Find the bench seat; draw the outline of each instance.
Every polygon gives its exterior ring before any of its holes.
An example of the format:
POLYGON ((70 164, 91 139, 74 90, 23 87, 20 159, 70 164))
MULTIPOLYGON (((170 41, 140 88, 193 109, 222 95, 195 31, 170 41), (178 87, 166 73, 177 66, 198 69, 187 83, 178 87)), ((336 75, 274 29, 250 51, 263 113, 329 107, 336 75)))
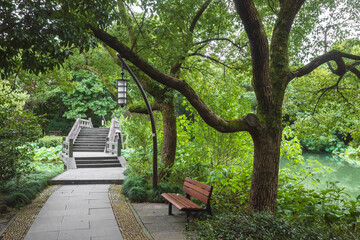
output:
POLYGON ((186 210, 195 211, 202 211, 203 209, 203 208, 189 199, 184 196, 180 194, 174 193, 163 193, 162 195, 166 200, 170 202, 181 211, 188 211, 186 210))

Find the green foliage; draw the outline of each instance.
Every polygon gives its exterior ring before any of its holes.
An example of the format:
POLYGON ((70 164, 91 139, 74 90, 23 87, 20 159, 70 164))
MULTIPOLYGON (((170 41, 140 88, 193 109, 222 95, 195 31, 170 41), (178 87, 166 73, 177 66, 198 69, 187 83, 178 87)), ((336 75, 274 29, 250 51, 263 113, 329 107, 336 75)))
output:
POLYGON ((144 201, 153 202, 164 202, 164 200, 161 196, 162 193, 169 193, 176 192, 180 193, 181 191, 180 187, 171 183, 163 182, 159 183, 156 190, 152 189, 152 185, 149 182, 150 180, 135 174, 131 174, 126 177, 122 189, 122 193, 132 201, 135 202, 146 202, 144 201))
POLYGON ((113 22, 113 16, 109 14, 114 8, 114 1, 103 0, 95 2, 82 1, 70 2, 59 0, 55 0, 43 2, 37 2, 22 0, 16 1, 4 0, 0 6, 0 10, 3 28, 0 43, 0 55, 3 56, 0 61, 0 70, 1 78, 5 78, 12 74, 17 72, 19 68, 36 74, 59 67, 63 62, 72 52, 75 46, 79 48, 82 53, 84 49, 88 49, 93 45, 93 41, 88 36, 85 23, 92 23, 96 26, 103 27, 113 22), (81 14, 79 14, 81 8, 81 14))
POLYGON ((302 221, 306 224, 312 225, 316 222, 323 222, 327 224, 336 224, 342 221, 352 226, 358 230, 360 226, 360 200, 347 200, 349 195, 345 193, 344 188, 338 188, 334 182, 328 182, 326 189, 320 190, 306 189, 300 184, 296 184, 293 182, 279 188, 278 195, 278 213, 290 219, 294 219, 298 221, 302 221))
POLYGON ((6 205, 10 207, 20 207, 25 205, 31 202, 31 200, 35 198, 37 194, 43 190, 47 185, 48 180, 63 172, 63 165, 61 164, 34 162, 30 164, 31 169, 32 169, 31 173, 23 174, 20 178, 7 181, 0 182, 0 202, 5 202, 6 205))
POLYGON ((47 148, 43 147, 39 148, 35 148, 33 151, 34 155, 33 159, 34 161, 49 162, 61 162, 60 158, 60 154, 62 150, 62 145, 57 145, 59 146, 47 148))
POLYGON ((240 164, 231 166, 219 165, 213 170, 210 173, 210 180, 207 182, 213 186, 212 204, 217 208, 221 209, 238 208, 244 207, 248 203, 251 183, 252 170, 252 166, 250 161, 240 164))
MULTIPOLYGON (((350 73, 345 74, 341 80, 327 68, 322 67, 317 69, 310 74, 291 82, 286 92, 284 103, 284 111, 291 126, 297 133, 302 145, 308 150, 313 151, 340 152, 344 152, 348 144, 356 148, 359 144, 359 133, 358 104, 359 100, 358 89, 358 79, 354 74, 350 73)), ((347 40, 335 43, 332 48, 352 54, 360 54, 359 40, 354 39, 347 40)))
POLYGON ((233 212, 224 211, 214 216, 204 220, 195 220, 194 223, 189 225, 190 234, 189 235, 190 239, 202 240, 215 239, 231 240, 240 239, 250 239, 257 240, 270 239, 305 240, 352 239, 357 239, 360 237, 359 233, 354 232, 351 228, 345 225, 325 225, 321 224, 305 225, 302 224, 297 221, 293 221, 288 219, 266 213, 254 213, 250 214, 239 211, 240 212, 233 212))
POLYGON ((127 196, 131 201, 136 202, 145 202, 147 198, 147 193, 145 188, 143 187, 138 186, 134 186, 127 192, 127 196))
POLYGON ((341 150, 335 150, 331 153, 333 154, 343 161, 347 162, 348 163, 352 166, 360 166, 360 146, 356 148, 352 147, 353 146, 348 146, 348 147, 340 149, 341 150))
POLYGON ((104 86, 100 81, 96 75, 88 71, 80 70, 73 73, 73 80, 77 82, 76 88, 70 93, 64 96, 63 99, 64 104, 68 107, 68 111, 64 112, 64 116, 69 119, 76 119, 79 114, 83 117, 88 117, 93 118, 96 116, 106 115, 110 110, 116 106, 116 102, 112 98, 110 93, 104 86))
POLYGON ((35 141, 40 135, 40 127, 38 123, 38 119, 30 112, 22 110, 26 96, 16 91, 12 91, 8 83, 6 82, 0 82, 0 182, 19 177, 26 172, 30 170, 28 162, 26 158, 27 156, 28 146, 24 145, 29 141, 35 141))
POLYGON ((147 182, 145 178, 137 175, 130 175, 128 176, 127 176, 122 187, 122 193, 125 195, 127 195, 131 189, 131 188, 136 187, 144 187, 147 182))
POLYGON ((44 147, 45 148, 56 147, 60 145, 62 145, 62 137, 60 136, 44 136, 36 141, 35 144, 36 147, 40 148, 44 147))

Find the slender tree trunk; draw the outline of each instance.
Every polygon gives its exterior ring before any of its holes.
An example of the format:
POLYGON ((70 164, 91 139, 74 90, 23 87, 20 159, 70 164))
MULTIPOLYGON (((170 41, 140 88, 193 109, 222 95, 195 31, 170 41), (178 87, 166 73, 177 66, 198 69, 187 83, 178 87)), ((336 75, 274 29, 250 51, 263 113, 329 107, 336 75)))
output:
POLYGON ((177 134, 175 109, 173 101, 169 103, 163 103, 161 107, 161 111, 163 119, 163 141, 161 153, 161 160, 165 166, 163 170, 161 171, 159 176, 160 178, 164 177, 168 177, 170 175, 170 171, 173 165, 175 160, 176 148, 177 134))

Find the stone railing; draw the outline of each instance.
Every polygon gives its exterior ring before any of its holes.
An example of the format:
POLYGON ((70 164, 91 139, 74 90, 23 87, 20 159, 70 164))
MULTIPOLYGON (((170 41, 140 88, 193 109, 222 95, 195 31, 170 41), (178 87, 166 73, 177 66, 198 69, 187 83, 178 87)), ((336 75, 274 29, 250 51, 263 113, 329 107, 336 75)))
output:
POLYGON ((107 139, 105 148, 105 152, 108 153, 114 154, 118 156, 121 156, 121 149, 123 148, 122 143, 123 145, 123 139, 120 126, 120 120, 115 120, 117 119, 113 116, 110 128, 107 139))
POLYGON ((90 117, 88 120, 84 119, 82 119, 79 115, 68 135, 68 136, 63 138, 61 157, 62 160, 67 167, 68 167, 69 162, 73 157, 73 145, 76 140, 76 139, 82 128, 93 128, 93 126, 90 117))

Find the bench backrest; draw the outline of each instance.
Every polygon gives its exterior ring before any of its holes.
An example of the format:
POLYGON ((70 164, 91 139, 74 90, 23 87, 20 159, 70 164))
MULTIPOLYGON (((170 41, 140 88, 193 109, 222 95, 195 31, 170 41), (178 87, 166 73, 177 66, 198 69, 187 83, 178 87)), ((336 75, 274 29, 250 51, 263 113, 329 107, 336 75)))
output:
POLYGON ((193 197, 199 200, 205 204, 208 205, 210 204, 210 199, 213 187, 199 182, 188 177, 186 177, 183 188, 183 191, 193 197))

